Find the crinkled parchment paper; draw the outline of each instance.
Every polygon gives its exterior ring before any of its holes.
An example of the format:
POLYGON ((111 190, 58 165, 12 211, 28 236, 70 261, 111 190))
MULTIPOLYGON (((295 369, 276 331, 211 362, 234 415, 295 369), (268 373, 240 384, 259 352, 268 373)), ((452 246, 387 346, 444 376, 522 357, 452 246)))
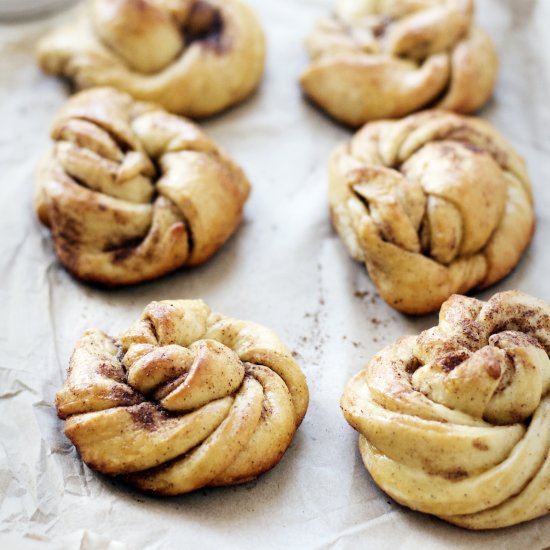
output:
MULTIPOLYGON (((175 548, 414 548, 534 549, 550 546, 550 517, 496 532, 470 533, 398 506, 376 488, 359 459, 356 433, 345 423, 338 407, 343 384, 379 349, 404 333, 415 333, 435 323, 436 316, 412 319, 395 312, 379 299, 362 266, 351 260, 330 226, 326 200, 326 161, 331 148, 352 135, 307 104, 301 97, 296 78, 307 61, 302 41, 317 17, 329 10, 329 2, 318 0, 251 0, 268 34, 269 50, 265 79, 258 93, 246 103, 203 124, 207 132, 242 164, 254 185, 243 226, 223 249, 204 266, 129 289, 107 291, 80 284, 58 266, 48 234, 35 220, 31 207, 32 168, 49 145, 48 131, 53 116, 68 94, 63 84, 40 73, 32 58, 35 39, 71 12, 48 20, 0 27, 0 364, 0 548, 164 549, 175 548), (127 326, 150 300, 203 297, 214 310, 271 326, 295 353, 308 378, 312 401, 304 422, 281 464, 257 480, 241 486, 200 491, 183 497, 160 499, 144 496, 85 468, 63 432, 52 403, 62 383, 73 345, 85 327, 98 327, 115 334, 127 326)), ((502 131, 527 159, 535 190, 538 224, 534 242, 512 275, 480 296, 485 298, 497 290, 518 288, 549 300, 550 180, 550 2, 546 0, 478 0, 478 22, 491 33, 500 51, 501 69, 495 97, 481 114, 502 131)))

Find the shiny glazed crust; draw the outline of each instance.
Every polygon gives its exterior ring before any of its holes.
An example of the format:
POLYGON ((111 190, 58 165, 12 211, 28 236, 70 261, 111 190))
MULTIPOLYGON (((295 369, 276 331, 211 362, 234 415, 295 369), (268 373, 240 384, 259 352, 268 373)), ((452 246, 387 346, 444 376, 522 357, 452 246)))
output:
POLYGON ((454 295, 442 305, 438 325, 416 336, 405 337, 384 349, 372 359, 366 368, 351 379, 342 395, 341 406, 347 421, 360 433, 359 446, 364 463, 377 484, 398 502, 413 509, 436 515, 447 521, 469 529, 491 529, 513 525, 547 514, 550 507, 550 358, 550 305, 516 290, 495 294, 488 302, 454 295))
POLYGON ((242 100, 256 88, 263 72, 265 53, 264 37, 258 21, 249 7, 239 0, 89 0, 86 12, 77 21, 53 31, 42 39, 38 46, 37 55, 40 66, 46 73, 67 77, 80 89, 99 86, 110 86, 130 94, 136 99, 155 102, 169 111, 195 118, 214 114, 242 100))
POLYGON ((101 331, 93 329, 84 332, 73 353, 65 386, 57 393, 56 404, 59 417, 65 420, 64 432, 78 449, 84 462, 105 475, 116 476, 146 492, 168 495, 182 494, 205 486, 216 486, 245 482, 272 468, 283 456, 305 414, 308 403, 308 390, 304 375, 288 350, 272 331, 255 323, 233 319, 211 311, 202 300, 177 300, 150 303, 136 322, 118 338, 113 338, 101 331))
POLYGON ((488 286, 503 278, 514 268, 531 239, 534 228, 534 216, 530 183, 523 160, 493 128, 482 120, 441 111, 425 111, 397 121, 370 122, 354 136, 350 143, 338 147, 331 156, 329 170, 329 199, 333 223, 352 256, 366 264, 370 276, 384 300, 393 307, 405 313, 421 314, 437 310, 450 295, 488 286))
POLYGON ((482 106, 489 98, 494 87, 498 65, 496 51, 489 37, 473 25, 474 0, 339 0, 334 15, 320 20, 305 42, 312 61, 301 76, 301 85, 306 95, 335 118, 355 128, 370 120, 385 118, 397 118, 428 107, 435 107, 462 113, 470 113, 482 106))
POLYGON ((71 98, 57 116, 52 131, 54 146, 40 164, 35 175, 35 208, 41 221, 51 229, 57 254, 64 266, 80 279, 111 286, 132 284, 155 278, 183 266, 197 265, 207 260, 226 240, 240 224, 243 206, 248 196, 250 186, 242 170, 193 123, 163 110, 158 105, 136 102, 128 95, 108 87, 80 92, 71 98))

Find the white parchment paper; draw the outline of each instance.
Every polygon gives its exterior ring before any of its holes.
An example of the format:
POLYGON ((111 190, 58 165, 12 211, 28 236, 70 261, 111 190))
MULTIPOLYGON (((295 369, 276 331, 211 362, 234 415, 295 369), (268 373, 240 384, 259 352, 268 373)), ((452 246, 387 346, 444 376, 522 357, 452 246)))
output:
MULTIPOLYGON (((330 226, 326 202, 326 160, 333 147, 352 135, 303 101, 296 80, 307 60, 302 44, 315 19, 329 9, 331 2, 320 0, 249 0, 262 20, 270 44, 266 74, 260 91, 246 103, 203 124, 207 132, 242 164, 254 186, 243 226, 223 249, 204 266, 129 289, 106 291, 80 284, 62 269, 53 254, 51 238, 35 219, 31 207, 32 167, 50 144, 48 133, 53 116, 68 94, 63 84, 40 73, 33 60, 34 41, 57 21, 75 16, 71 12, 48 20, 0 27, 0 423, 0 548, 162 549, 181 548, 419 548, 533 549, 550 546, 550 517, 496 532, 471 533, 401 507, 377 489, 359 459, 356 433, 345 423, 338 406, 344 384, 379 349, 405 333, 415 333, 436 323, 436 315, 411 319, 392 310, 378 298, 363 266, 352 261, 330 226), (305 420, 280 465, 257 480, 238 487, 204 490, 183 497, 160 499, 144 496, 85 468, 63 431, 53 406, 54 393, 61 387, 74 343, 86 327, 98 327, 115 334, 127 326, 150 300, 203 297, 215 311, 269 325, 294 351, 310 382, 311 404, 305 420)), ((495 291, 518 288, 550 301, 549 269, 550 149, 550 0, 478 0, 478 22, 492 34, 500 53, 501 69, 495 97, 480 114, 491 121, 526 157, 534 186, 538 223, 534 241, 513 275, 480 296, 485 299, 495 291)))

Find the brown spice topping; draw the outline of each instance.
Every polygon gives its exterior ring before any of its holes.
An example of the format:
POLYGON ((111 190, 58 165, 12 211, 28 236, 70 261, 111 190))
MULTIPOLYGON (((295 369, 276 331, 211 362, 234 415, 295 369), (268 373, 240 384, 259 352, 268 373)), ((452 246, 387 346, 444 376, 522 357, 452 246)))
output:
POLYGON ((457 366, 467 360, 469 356, 465 351, 457 351, 444 356, 439 360, 439 364, 443 370, 447 372, 451 371, 457 366))
POLYGON ((487 444, 483 443, 481 440, 475 439, 472 444, 474 448, 484 451, 488 451, 490 448, 487 444))
POLYGON ((148 431, 153 431, 157 429, 155 418, 155 407, 150 403, 146 403, 133 407, 126 408, 129 413, 133 420, 139 427, 144 429, 148 431))
POLYGON ((456 468, 458 469, 447 471, 442 474, 444 478, 445 478, 451 481, 459 481, 464 478, 468 476, 468 473, 464 470, 460 468, 456 468))

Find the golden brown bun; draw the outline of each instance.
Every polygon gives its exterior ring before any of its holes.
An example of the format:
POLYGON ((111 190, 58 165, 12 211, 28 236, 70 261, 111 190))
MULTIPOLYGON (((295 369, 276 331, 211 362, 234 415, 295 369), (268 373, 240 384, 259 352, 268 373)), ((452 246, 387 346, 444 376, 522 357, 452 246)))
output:
POLYGON ((383 299, 394 308, 406 313, 421 314, 437 310, 450 295, 488 286, 503 278, 514 268, 531 238, 535 226, 530 183, 523 160, 493 128, 482 120, 440 111, 425 111, 397 121, 370 122, 354 136, 351 142, 336 148, 330 159, 329 199, 333 223, 352 256, 357 260, 365 262, 370 276, 383 299))
POLYGON ((303 373, 285 346, 271 330, 251 322, 237 320, 212 312, 202 300, 176 300, 150 303, 136 322, 118 338, 112 338, 100 330, 87 330, 78 343, 71 358, 68 378, 56 398, 58 416, 65 420, 64 432, 78 449, 84 462, 94 469, 111 476, 122 476, 125 481, 147 492, 173 496, 204 487, 246 482, 273 467, 283 456, 305 414, 308 403, 308 390, 303 373))
POLYGON ((490 97, 495 84, 498 62, 495 49, 489 37, 482 31, 472 26, 474 6, 473 0, 340 0, 332 17, 320 20, 305 43, 312 61, 301 76, 301 84, 304 91, 315 103, 334 117, 351 126, 357 127, 370 120, 385 118, 397 118, 428 107, 436 107, 463 113, 470 113, 482 106, 490 97))
POLYGON ((253 12, 239 0, 89 0, 87 13, 78 20, 56 30, 39 41, 37 53, 39 64, 46 73, 68 77, 79 89, 100 86, 110 86, 130 94, 139 100, 156 102, 169 111, 192 117, 202 117, 216 113, 242 100, 256 88, 263 72, 265 53, 265 43, 263 33, 253 12))
POLYGON ((230 159, 192 122, 166 112, 156 105, 136 102, 128 95, 109 88, 84 91, 72 97, 58 115, 52 129, 53 149, 40 164, 35 175, 35 207, 40 220, 51 229, 57 254, 64 266, 81 279, 111 286, 131 284, 161 276, 182 266, 197 265, 207 260, 226 240, 240 224, 243 206, 249 193, 250 186, 242 170, 230 159))
POLYGON ((416 336, 404 337, 375 356, 364 370, 351 379, 342 395, 341 405, 346 419, 360 434, 359 445, 363 460, 376 483, 395 500, 413 509, 436 515, 449 522, 469 529, 492 529, 516 524, 546 514, 550 508, 550 358, 550 305, 516 290, 495 294, 488 302, 454 295, 442 305, 438 325, 416 336))

